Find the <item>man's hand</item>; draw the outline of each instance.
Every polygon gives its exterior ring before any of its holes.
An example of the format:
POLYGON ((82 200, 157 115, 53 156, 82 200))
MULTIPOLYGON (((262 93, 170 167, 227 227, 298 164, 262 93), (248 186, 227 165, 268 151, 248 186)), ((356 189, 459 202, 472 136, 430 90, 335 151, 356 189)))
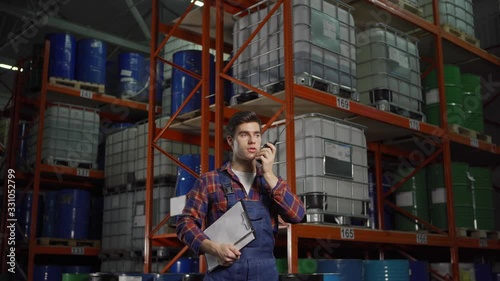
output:
POLYGON ((227 244, 219 244, 216 248, 216 255, 219 265, 225 266, 229 266, 233 264, 234 262, 240 258, 241 254, 239 250, 233 245, 227 244))
POLYGON ((260 159, 262 164, 262 170, 263 176, 266 181, 271 189, 278 183, 278 179, 275 175, 273 171, 273 166, 276 154, 276 146, 269 142, 265 144, 267 145, 267 147, 263 147, 260 151, 257 156, 257 159, 260 159))

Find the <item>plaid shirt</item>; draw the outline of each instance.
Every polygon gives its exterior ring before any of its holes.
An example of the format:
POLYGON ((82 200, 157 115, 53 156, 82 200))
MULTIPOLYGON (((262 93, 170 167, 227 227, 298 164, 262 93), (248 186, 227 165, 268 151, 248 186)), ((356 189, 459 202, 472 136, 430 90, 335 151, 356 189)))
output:
MULTIPOLYGON (((223 189, 218 178, 218 172, 215 170, 204 174, 197 180, 193 188, 187 195, 187 201, 183 212, 178 221, 177 230, 177 236, 196 253, 200 253, 200 247, 203 241, 208 238, 202 231, 203 222, 206 220, 209 225, 225 213, 227 209, 227 200, 223 189)), ((232 178, 232 187, 237 201, 241 199, 256 201, 260 200, 261 194, 261 189, 268 193, 272 199, 270 210, 271 216, 271 221, 274 232, 277 233, 278 227, 278 222, 277 215, 279 214, 285 222, 296 223, 301 221, 304 215, 304 206, 301 200, 288 189, 286 181, 280 178, 274 188, 270 192, 259 168, 248 197, 241 183, 230 167, 230 163, 227 163, 222 166, 221 171, 227 170, 232 178)))

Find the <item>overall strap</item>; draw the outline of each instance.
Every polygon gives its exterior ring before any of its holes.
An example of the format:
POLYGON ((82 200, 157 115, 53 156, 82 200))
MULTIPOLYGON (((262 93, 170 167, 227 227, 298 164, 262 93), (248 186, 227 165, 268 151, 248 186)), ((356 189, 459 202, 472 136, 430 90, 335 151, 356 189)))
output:
POLYGON ((222 186, 224 190, 225 195, 228 202, 228 209, 235 205, 237 201, 232 187, 232 180, 229 175, 227 171, 222 171, 218 168, 219 181, 222 186))

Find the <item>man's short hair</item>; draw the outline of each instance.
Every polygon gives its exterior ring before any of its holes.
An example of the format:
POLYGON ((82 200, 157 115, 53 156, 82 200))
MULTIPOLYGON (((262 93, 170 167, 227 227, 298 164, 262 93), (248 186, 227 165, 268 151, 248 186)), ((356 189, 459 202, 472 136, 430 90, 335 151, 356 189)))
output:
POLYGON ((259 124, 259 129, 262 125, 261 121, 255 112, 251 111, 241 111, 236 113, 235 113, 230 119, 227 126, 226 127, 226 135, 229 136, 234 137, 235 132, 237 127, 242 124, 245 123, 255 122, 259 124))

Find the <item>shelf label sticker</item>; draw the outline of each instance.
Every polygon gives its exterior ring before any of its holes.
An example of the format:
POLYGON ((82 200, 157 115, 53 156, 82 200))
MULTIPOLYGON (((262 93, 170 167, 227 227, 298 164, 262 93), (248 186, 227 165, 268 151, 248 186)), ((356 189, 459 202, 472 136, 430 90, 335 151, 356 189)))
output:
POLYGON ((404 192, 398 192, 396 195, 396 206, 401 207, 412 207, 414 203, 413 192, 411 191, 406 191, 404 192))
POLYGON ((479 247, 488 247, 488 243, 487 238, 483 237, 481 238, 479 238, 479 247))
POLYGON ((398 63, 399 65, 400 66, 404 68, 410 68, 409 61, 409 57, 403 52, 393 47, 389 47, 389 59, 398 63))
POLYGON ((93 97, 93 93, 92 91, 84 90, 80 90, 80 97, 88 99, 92 99, 93 97))
POLYGON ((336 144, 331 142, 326 142, 325 140, 325 156, 329 157, 345 162, 351 163, 351 147, 343 145, 336 144))
POLYGON ((74 255, 85 255, 85 248, 83 247, 72 247, 71 250, 71 254, 74 255))
POLYGON ((410 119, 409 120, 409 125, 410 129, 411 129, 415 130, 420 131, 420 122, 418 120, 410 119))
POLYGON ((431 196, 431 202, 434 204, 446 203, 447 201, 446 192, 446 188, 438 188, 434 190, 433 189, 431 196))
POLYGON ((350 100, 344 98, 338 97, 336 97, 337 107, 342 108, 340 109, 350 110, 350 100))
POLYGON ((416 236, 416 243, 419 244, 428 244, 428 238, 427 233, 417 233, 416 236))
POLYGON ((77 171, 77 176, 85 177, 89 177, 90 175, 90 171, 91 170, 87 169, 78 168, 77 171))
POLYGON ((340 231, 341 235, 341 239, 347 239, 351 240, 355 239, 355 233, 353 228, 341 228, 340 231))
POLYGON ((477 147, 479 147, 479 143, 477 138, 472 138, 471 136, 470 141, 470 145, 473 147, 479 148, 477 147))

